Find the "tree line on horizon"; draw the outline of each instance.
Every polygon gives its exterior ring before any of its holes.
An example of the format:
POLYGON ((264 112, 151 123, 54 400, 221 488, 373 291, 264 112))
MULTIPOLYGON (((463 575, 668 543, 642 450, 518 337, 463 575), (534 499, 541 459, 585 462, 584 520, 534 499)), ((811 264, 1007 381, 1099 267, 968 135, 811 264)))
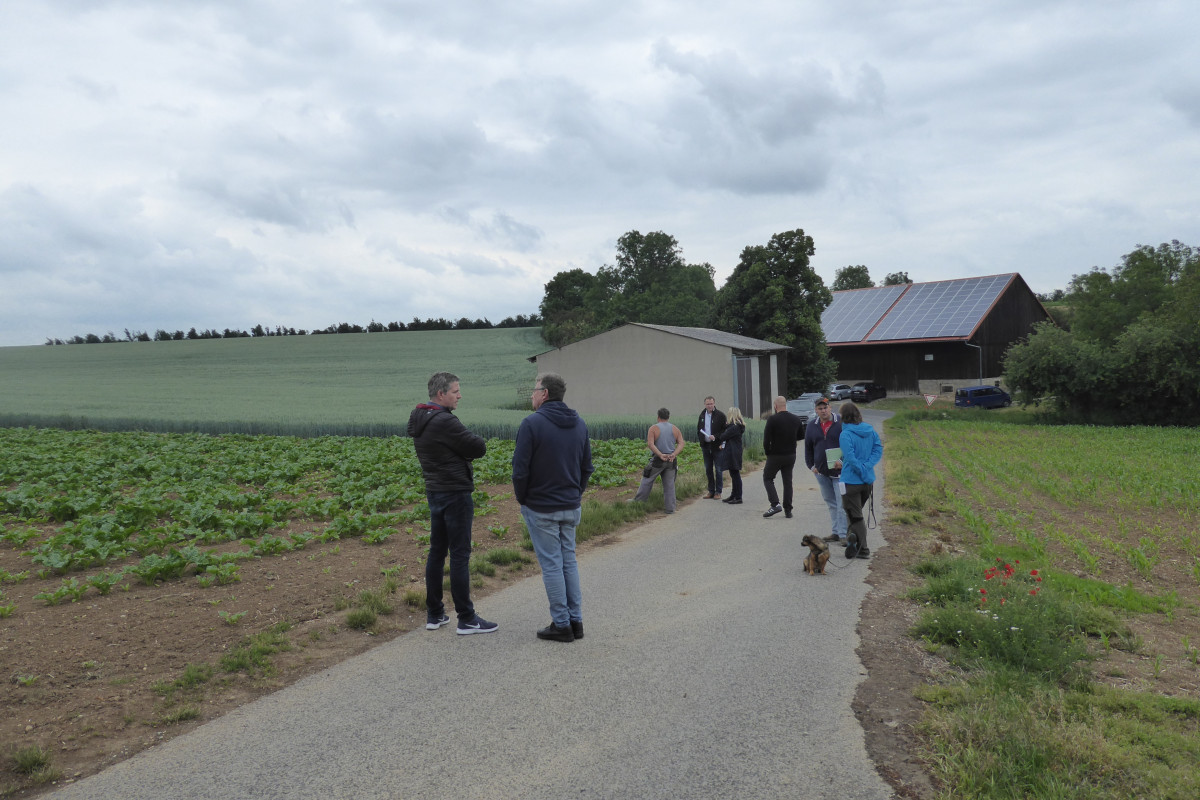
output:
POLYGON ((543 322, 538 314, 510 316, 496 324, 486 318, 473 320, 464 317, 454 321, 443 318, 420 319, 416 317, 409 323, 397 322, 382 323, 373 320, 365 326, 344 322, 321 329, 307 330, 281 326, 269 328, 260 324, 247 331, 226 328, 222 331, 214 329, 197 330, 194 326, 186 332, 179 330, 172 332, 160 329, 153 334, 143 331, 124 330, 123 336, 119 336, 110 331, 102 336, 91 333, 82 336, 78 335, 66 339, 48 338, 45 345, 95 344, 103 343, 196 340, 361 333, 450 330, 493 329, 539 327, 543 322))

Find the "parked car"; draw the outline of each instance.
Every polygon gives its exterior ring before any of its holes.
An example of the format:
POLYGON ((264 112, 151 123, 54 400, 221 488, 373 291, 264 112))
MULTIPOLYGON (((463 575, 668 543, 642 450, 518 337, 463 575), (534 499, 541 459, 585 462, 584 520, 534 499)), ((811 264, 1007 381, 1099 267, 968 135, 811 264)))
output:
POLYGON ((855 402, 869 402, 876 399, 886 398, 887 394, 886 388, 881 384, 870 382, 860 382, 851 387, 850 399, 855 402))
POLYGON ((849 384, 839 383, 841 384, 833 384, 828 387, 827 396, 831 401, 840 401, 850 399, 852 388, 849 384))
POLYGON ((1011 397, 1006 391, 994 386, 980 385, 960 388, 955 391, 955 406, 961 408, 982 408, 1009 407, 1012 403, 1011 397))
POLYGON ((798 398, 787 401, 786 406, 787 411, 801 418, 806 424, 814 412, 815 402, 823 396, 821 393, 810 392, 803 394, 798 398))

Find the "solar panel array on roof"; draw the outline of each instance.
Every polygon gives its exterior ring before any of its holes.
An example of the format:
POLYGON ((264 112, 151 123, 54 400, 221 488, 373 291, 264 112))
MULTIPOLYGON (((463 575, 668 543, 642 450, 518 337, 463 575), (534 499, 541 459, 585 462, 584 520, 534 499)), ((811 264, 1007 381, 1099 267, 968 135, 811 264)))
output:
POLYGON ((904 291, 908 285, 897 285, 872 289, 837 292, 833 294, 833 301, 822 314, 821 322, 827 343, 862 341, 887 310, 904 291))
POLYGON ((867 341, 884 341, 968 336, 1012 279, 1012 274, 971 279, 912 284, 905 293, 869 336, 867 341))

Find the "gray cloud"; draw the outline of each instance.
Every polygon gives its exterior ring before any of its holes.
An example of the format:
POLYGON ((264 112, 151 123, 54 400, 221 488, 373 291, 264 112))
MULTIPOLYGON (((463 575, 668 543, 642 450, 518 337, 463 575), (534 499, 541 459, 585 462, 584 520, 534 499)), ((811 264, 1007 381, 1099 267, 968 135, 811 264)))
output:
POLYGON ((1167 103, 1175 111, 1182 115, 1192 126, 1200 127, 1200 84, 1193 79, 1189 80, 1185 78, 1167 90, 1164 95, 1167 103))
POLYGON ((1200 212, 1194 203, 1200 62, 1191 41, 1200 9, 1182 0, 1162 0, 1130 9, 1109 4, 1016 2, 996 10, 969 4, 799 4, 773 0, 740 7, 718 2, 564 3, 541 0, 473 4, 182 1, 168 7, 139 0, 49 0, 38 4, 0 4, 0 238, 0 345, 39 343, 46 337, 131 328, 250 327, 260 322, 301 327, 430 316, 500 318, 536 310, 545 283, 559 270, 611 263, 615 240, 627 230, 664 230, 679 239, 689 261, 713 263, 720 284, 744 247, 800 226, 816 239, 815 265, 828 281, 841 265, 864 263, 877 275, 903 269, 919 280, 1018 270, 1039 291, 1062 287, 1072 274, 1116 262, 1135 245, 1177 239, 1200 245, 1200 212))

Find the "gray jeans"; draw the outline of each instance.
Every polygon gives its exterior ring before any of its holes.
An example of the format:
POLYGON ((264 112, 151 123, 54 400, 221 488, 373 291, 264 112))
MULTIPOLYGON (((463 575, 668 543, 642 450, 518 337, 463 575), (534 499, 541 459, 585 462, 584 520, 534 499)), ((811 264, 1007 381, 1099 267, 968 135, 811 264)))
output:
POLYGON ((648 498, 656 478, 661 475, 662 479, 664 500, 664 510, 668 512, 674 512, 676 508, 675 482, 677 471, 677 462, 662 462, 660 467, 652 467, 649 476, 643 478, 639 487, 638 491, 633 500, 638 501, 644 501, 648 498))

